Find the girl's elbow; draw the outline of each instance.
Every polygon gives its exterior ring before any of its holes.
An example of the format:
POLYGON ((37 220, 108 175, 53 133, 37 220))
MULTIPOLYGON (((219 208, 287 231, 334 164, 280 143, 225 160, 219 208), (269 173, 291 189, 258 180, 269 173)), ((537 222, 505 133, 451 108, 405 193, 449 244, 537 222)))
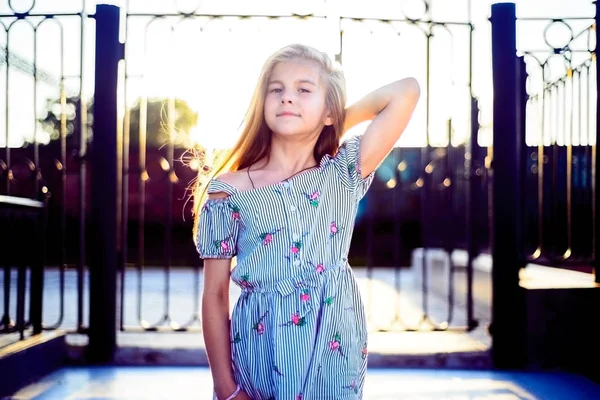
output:
POLYGON ((416 101, 420 98, 421 91, 419 81, 413 77, 409 77, 401 80, 403 88, 404 95, 416 101))

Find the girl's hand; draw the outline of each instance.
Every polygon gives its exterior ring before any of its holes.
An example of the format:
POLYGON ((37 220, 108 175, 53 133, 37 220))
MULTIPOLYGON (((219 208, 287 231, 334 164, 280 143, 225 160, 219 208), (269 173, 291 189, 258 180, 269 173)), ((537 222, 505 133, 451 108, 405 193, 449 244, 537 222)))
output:
POLYGON ((251 400, 251 399, 247 394, 245 391, 241 390, 238 394, 234 399, 237 400, 251 400))

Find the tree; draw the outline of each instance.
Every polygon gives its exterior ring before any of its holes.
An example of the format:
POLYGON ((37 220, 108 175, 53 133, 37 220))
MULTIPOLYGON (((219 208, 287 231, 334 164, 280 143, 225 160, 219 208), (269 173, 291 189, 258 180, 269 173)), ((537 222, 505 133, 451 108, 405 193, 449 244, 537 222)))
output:
MULTIPOLYGON (((198 114, 191 109, 185 100, 177 99, 173 100, 174 110, 173 115, 169 115, 169 100, 164 98, 151 98, 146 101, 146 142, 147 147, 159 148, 168 143, 170 134, 169 129, 169 118, 173 118, 174 124, 173 140, 176 147, 190 148, 189 135, 192 128, 197 124, 198 114)), ((79 97, 67 97, 64 112, 66 119, 66 128, 67 142, 76 146, 81 137, 80 101, 79 97)), ((38 120, 44 130, 50 134, 51 141, 59 139, 61 130, 61 106, 60 99, 48 99, 46 107, 46 115, 38 120)), ((139 99, 130 110, 129 126, 130 138, 130 146, 135 147, 139 146, 140 123, 140 112, 143 101, 139 99)), ((87 105, 87 131, 85 136, 89 141, 92 137, 94 112, 94 104, 91 100, 87 105)))
MULTIPOLYGON (((81 125, 81 116, 79 111, 81 102, 78 96, 66 97, 64 112, 66 123, 66 134, 68 143, 72 143, 76 140, 78 144, 81 137, 80 131, 81 125)), ((43 130, 47 132, 50 136, 50 140, 54 141, 59 139, 61 134, 61 117, 63 109, 61 105, 60 99, 48 99, 46 102, 46 115, 38 120, 43 130)), ((87 131, 85 135, 88 141, 92 139, 93 109, 93 102, 87 105, 87 118, 86 123, 87 131)))
MULTIPOLYGON (((172 134, 175 147, 190 148, 189 135, 192 128, 197 124, 198 118, 198 114, 190 109, 189 105, 184 100, 178 99, 174 99, 173 103, 174 107, 173 115, 169 115, 169 100, 162 98, 148 99, 146 109, 147 114, 146 121, 146 138, 148 147, 160 147, 169 142, 169 138, 172 134), (169 132, 169 124, 170 118, 173 118, 174 124, 174 132, 169 132)), ((139 143, 141 108, 142 102, 140 98, 131 109, 130 114, 130 146, 137 147, 139 143)))

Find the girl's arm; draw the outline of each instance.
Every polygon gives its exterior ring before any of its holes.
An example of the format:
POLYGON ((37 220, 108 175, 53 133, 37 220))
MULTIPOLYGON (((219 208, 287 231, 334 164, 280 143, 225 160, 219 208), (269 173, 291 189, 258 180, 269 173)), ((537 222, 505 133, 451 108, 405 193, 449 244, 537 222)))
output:
POLYGON ((233 393, 237 387, 232 370, 230 339, 229 298, 229 287, 231 259, 204 259, 204 285, 202 299, 202 327, 206 350, 213 379, 215 391, 219 399, 225 399, 233 393))
POLYGON ((360 150, 361 170, 363 178, 370 174, 383 160, 389 153, 407 126, 420 96, 420 88, 418 82, 413 78, 406 78, 384 86, 370 93, 354 104, 347 108, 347 113, 345 123, 345 131, 366 120, 372 120, 361 140, 360 150))

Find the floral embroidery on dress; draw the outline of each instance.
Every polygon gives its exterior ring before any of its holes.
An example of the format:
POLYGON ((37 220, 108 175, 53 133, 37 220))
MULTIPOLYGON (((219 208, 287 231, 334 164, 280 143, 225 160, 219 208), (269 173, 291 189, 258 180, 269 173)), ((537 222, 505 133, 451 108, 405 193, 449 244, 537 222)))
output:
POLYGON ((315 272, 317 272, 319 274, 323 273, 325 270, 324 264, 320 263, 315 266, 315 272))
POLYGON ((290 250, 293 254, 297 254, 300 252, 300 248, 301 250, 303 244, 301 240, 299 240, 294 242, 290 250))
POLYGON ((331 296, 327 297, 324 301, 324 304, 329 306, 330 305, 333 303, 334 297, 335 296, 331 296))
POLYGON ((284 377, 284 375, 275 364, 273 367, 273 370, 278 376, 283 377, 284 377))
POLYGON ((329 342, 329 349, 335 352, 339 352, 341 356, 344 356, 344 353, 342 352, 341 343, 341 335, 338 333, 336 333, 333 338, 334 339, 329 342))
POLYGON ((348 166, 348 170, 351 175, 356 169, 356 167, 355 163, 349 163, 348 166))
POLYGON ((277 233, 283 230, 285 228, 278 228, 280 229, 276 229, 270 232, 266 232, 259 235, 263 245, 267 245, 271 243, 273 240, 273 236, 277 233))
POLYGON ((306 323, 305 317, 300 317, 299 313, 296 312, 291 315, 291 320, 286 322, 282 324, 279 325, 282 326, 288 326, 292 325, 297 326, 304 326, 306 323))
POLYGON ((343 228, 338 226, 336 221, 332 221, 329 228, 330 236, 329 234, 330 239, 334 237, 340 232, 344 229, 343 228))
POLYGON ((291 255, 286 255, 285 257, 289 260, 294 260, 294 265, 296 265, 300 263, 300 252, 303 247, 304 243, 303 242, 304 237, 308 235, 308 233, 304 233, 301 237, 295 237, 290 248, 290 251, 291 255))
POLYGON ((265 329, 265 327, 263 323, 264 318, 268 315, 268 311, 267 311, 259 318, 258 322, 257 322, 254 324, 252 329, 256 331, 258 335, 262 335, 264 333, 265 329))
POLYGON ((306 302, 310 301, 310 294, 308 290, 309 289, 303 289, 300 295, 300 299, 302 302, 306 302))
POLYGON ((361 353, 363 361, 365 358, 366 360, 368 353, 367 346, 366 343, 362 349, 361 353))
POLYGON ((348 385, 342 387, 345 389, 349 389, 355 393, 356 394, 358 394, 358 386, 355 379, 353 379, 351 383, 348 385))
POLYGON ((249 274, 245 274, 241 276, 241 278, 240 285, 244 288, 251 288, 253 285, 249 282, 250 276, 249 274))
POLYGON ((296 399, 294 400, 303 400, 303 395, 304 394, 300 393, 296 396, 296 399))
POLYGON ((232 210, 232 216, 234 220, 239 220, 240 218, 240 211, 239 207, 234 205, 230 205, 230 207, 232 210))
POLYGON ((235 344, 237 344, 241 342, 241 338, 240 337, 239 332, 236 332, 234 336, 234 339, 231 341, 235 344))
POLYGON ((320 191, 316 190, 310 194, 306 193, 303 194, 307 197, 308 201, 309 199, 309 204, 314 207, 317 207, 319 204, 319 199, 321 195, 320 191))
POLYGON ((221 240, 218 240, 214 241, 214 244, 217 249, 223 254, 227 254, 231 252, 231 247, 229 243, 230 238, 231 240, 231 235, 221 240))

